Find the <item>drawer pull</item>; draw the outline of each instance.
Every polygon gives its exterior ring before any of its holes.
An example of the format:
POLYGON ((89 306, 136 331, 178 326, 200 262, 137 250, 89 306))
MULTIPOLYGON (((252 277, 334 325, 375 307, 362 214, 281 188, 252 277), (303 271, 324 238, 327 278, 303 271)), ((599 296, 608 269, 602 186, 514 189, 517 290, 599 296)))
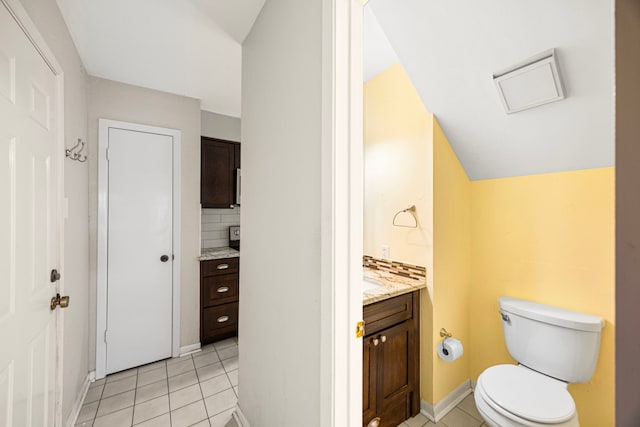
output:
POLYGON ((217 289, 217 292, 220 293, 224 293, 229 291, 229 287, 221 287, 217 289))
POLYGON ((218 324, 219 323, 223 323, 228 321, 229 320, 229 316, 222 316, 217 319, 218 324))
POLYGON ((219 270, 229 269, 227 268, 229 268, 229 264, 220 264, 215 267, 219 270))

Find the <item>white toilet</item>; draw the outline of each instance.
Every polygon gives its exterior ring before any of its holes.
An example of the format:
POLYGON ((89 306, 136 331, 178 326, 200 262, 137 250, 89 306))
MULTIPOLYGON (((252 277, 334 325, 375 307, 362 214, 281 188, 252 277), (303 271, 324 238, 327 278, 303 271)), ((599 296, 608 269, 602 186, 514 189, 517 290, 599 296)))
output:
POLYGON ((499 303, 503 331, 508 350, 519 365, 506 364, 493 366, 487 369, 479 376, 474 395, 477 408, 490 427, 526 426, 531 427, 579 426, 575 404, 567 389, 568 383, 582 383, 590 380, 595 369, 599 351, 601 330, 604 324, 600 317, 567 310, 510 297, 501 297, 499 303))

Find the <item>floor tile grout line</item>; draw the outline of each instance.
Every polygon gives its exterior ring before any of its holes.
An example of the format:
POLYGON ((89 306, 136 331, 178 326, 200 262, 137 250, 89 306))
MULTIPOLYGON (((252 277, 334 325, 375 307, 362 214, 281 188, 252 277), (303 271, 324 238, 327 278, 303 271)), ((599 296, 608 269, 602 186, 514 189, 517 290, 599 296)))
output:
MULTIPOLYGON (((201 394, 203 404, 205 409, 205 413, 207 416, 207 418, 205 419, 209 420, 209 416, 207 407, 206 403, 204 399, 204 394, 202 390, 200 379, 197 369, 194 371, 196 372, 196 376, 198 387, 200 391, 200 396, 201 394)), ((194 363, 194 369, 195 367, 195 361, 194 363)))
POLYGON ((140 371, 136 370, 136 387, 134 388, 133 405, 133 409, 131 415, 131 421, 130 425, 133 426, 134 419, 135 413, 135 404, 137 393, 138 384, 139 376, 138 377, 139 372, 140 371))
POLYGON ((166 377, 165 379, 167 387, 167 399, 169 410, 169 426, 172 427, 171 403, 170 400, 170 389, 169 382, 168 369, 168 365, 169 364, 165 363, 165 369, 166 377))

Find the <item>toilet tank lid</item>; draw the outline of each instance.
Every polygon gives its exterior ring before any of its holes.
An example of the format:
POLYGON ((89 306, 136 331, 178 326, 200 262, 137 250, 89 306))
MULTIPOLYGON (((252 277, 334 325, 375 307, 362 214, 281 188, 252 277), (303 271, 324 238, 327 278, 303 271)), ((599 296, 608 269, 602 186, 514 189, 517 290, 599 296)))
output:
POLYGON ((602 318, 598 316, 582 313, 538 303, 506 296, 502 296, 498 301, 501 312, 506 312, 511 313, 542 322, 572 329, 593 332, 600 332, 604 324, 602 318))

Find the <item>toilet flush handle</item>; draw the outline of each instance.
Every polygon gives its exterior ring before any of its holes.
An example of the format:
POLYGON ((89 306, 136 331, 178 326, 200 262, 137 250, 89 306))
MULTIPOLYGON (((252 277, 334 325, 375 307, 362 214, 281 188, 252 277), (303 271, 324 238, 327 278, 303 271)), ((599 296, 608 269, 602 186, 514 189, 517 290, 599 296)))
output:
POLYGON ((500 314, 502 318, 502 320, 508 323, 510 323, 510 319, 509 315, 500 311, 500 314))

